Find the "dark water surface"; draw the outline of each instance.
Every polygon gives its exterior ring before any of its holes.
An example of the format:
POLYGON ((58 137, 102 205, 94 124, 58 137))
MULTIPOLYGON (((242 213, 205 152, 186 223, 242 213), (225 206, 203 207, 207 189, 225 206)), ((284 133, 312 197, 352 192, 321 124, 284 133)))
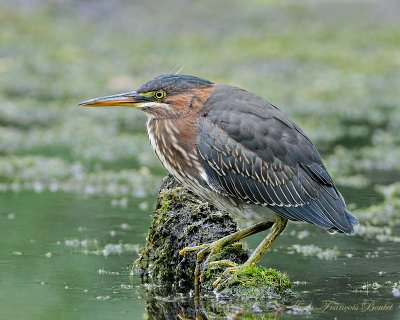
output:
MULTIPOLYGON (((155 198, 139 199, 130 198, 126 208, 111 204, 113 199, 105 197, 93 197, 87 198, 59 193, 44 192, 39 194, 32 192, 0 193, 0 235, 0 319, 144 319, 149 302, 142 299, 144 291, 137 276, 130 277, 130 265, 137 256, 137 245, 143 244, 150 220, 151 206, 155 198)), ((273 250, 264 256, 261 263, 287 272, 294 283, 293 289, 298 295, 289 302, 304 310, 299 314, 283 313, 282 319, 400 319, 399 299, 393 291, 393 285, 400 280, 398 243, 364 239, 358 236, 353 237, 327 234, 323 231, 309 225, 292 223, 275 243, 273 250), (324 249, 337 249, 334 260, 319 259, 315 255, 305 256, 291 246, 312 244, 324 249)), ((225 304, 219 313, 209 311, 212 319, 225 318, 241 305, 236 303, 232 307, 225 304)), ((249 247, 255 247, 263 235, 258 235, 249 239, 249 247)), ((152 303, 180 304, 175 301, 166 302, 153 297, 152 303)), ((260 301, 254 304, 254 311, 264 307, 265 302, 260 301)), ((190 297, 184 297, 185 302, 190 304, 190 297)))

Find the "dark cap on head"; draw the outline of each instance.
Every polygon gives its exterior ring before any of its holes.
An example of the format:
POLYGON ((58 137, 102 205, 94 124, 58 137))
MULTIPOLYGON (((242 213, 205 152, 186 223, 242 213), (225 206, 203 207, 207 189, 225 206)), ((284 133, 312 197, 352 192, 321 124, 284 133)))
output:
POLYGON ((207 80, 202 79, 197 77, 187 75, 173 74, 166 74, 157 77, 149 81, 137 89, 138 94, 139 93, 152 91, 163 90, 170 94, 184 92, 191 89, 208 87, 213 85, 213 83, 207 80))

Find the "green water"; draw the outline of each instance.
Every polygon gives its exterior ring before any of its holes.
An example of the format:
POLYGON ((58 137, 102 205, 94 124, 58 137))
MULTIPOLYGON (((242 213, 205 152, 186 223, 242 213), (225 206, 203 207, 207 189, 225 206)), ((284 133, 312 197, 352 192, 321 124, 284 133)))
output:
POLYGON ((134 319, 137 314, 144 312, 144 302, 139 300, 134 288, 138 283, 137 279, 132 283, 129 277, 129 265, 137 255, 131 251, 107 255, 102 251, 107 244, 133 243, 143 243, 149 220, 148 211, 144 212, 137 208, 138 202, 133 200, 127 209, 111 208, 110 199, 98 198, 89 199, 58 193, 44 193, 39 195, 31 192, 23 192, 19 194, 1 194, 1 200, 0 291, 0 319, 86 319, 90 318, 105 319, 134 319), (78 240, 98 241, 97 245, 89 245, 88 250, 93 253, 85 253, 87 247, 75 246, 78 240))
MULTIPOLYGON (((92 197, 88 198, 60 193, 45 192, 38 194, 32 192, 4 193, 0 195, 0 236, 0 319, 145 319, 146 308, 157 300, 146 301, 138 276, 129 277, 130 265, 137 256, 135 245, 143 245, 150 219, 150 209, 139 209, 139 203, 154 203, 154 197, 139 199, 129 198, 127 208, 112 207, 110 197, 92 197), (121 252, 107 254, 104 250, 111 244, 121 245, 121 252), (123 249, 126 243, 132 244, 133 250, 123 249), (90 242, 88 246, 80 244, 77 240, 90 242)), ((333 236, 311 226, 292 223, 274 245, 273 250, 264 256, 261 263, 287 272, 295 284, 293 289, 298 295, 290 302, 303 308, 311 304, 314 309, 302 315, 284 314, 283 318, 332 319, 335 315, 347 319, 399 319, 398 299, 392 295, 393 283, 400 280, 398 243, 367 240, 361 237, 333 236), (290 247, 295 244, 314 244, 321 248, 337 248, 339 254, 336 260, 324 260, 294 252, 290 247), (357 311, 320 310, 325 308, 332 309, 327 300, 358 308, 357 311), (372 310, 386 305, 387 310, 372 310), (301 231, 305 238, 299 237, 301 231)), ((181 298, 166 302, 159 296, 161 303, 182 305, 182 310, 194 303, 190 297, 181 298)), ((222 318, 231 311, 225 304, 217 314, 222 318)), ((261 240, 261 236, 250 238, 249 244, 252 248, 261 240)), ((209 302, 204 302, 204 309, 215 315, 216 311, 209 311, 209 302)), ((261 308, 266 302, 258 302, 261 308)))

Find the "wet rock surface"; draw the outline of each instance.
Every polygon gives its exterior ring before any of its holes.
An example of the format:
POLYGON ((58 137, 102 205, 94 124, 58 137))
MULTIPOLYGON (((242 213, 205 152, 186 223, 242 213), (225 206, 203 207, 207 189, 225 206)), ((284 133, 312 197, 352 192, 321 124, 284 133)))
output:
MULTIPOLYGON (((178 254, 183 247, 198 245, 215 241, 238 230, 238 225, 228 213, 220 211, 208 203, 199 199, 176 182, 170 175, 169 177, 163 179, 156 208, 153 214, 153 218, 146 241, 146 245, 141 252, 139 258, 135 263, 136 272, 140 273, 144 282, 153 284, 166 286, 176 291, 193 290, 196 253, 188 253, 183 257, 178 254)), ((258 266, 249 266, 240 269, 229 286, 218 292, 218 296, 233 299, 238 299, 279 298, 282 293, 290 287, 290 281, 286 275, 276 270, 258 266)), ((211 257, 210 261, 228 260, 241 265, 248 259, 248 253, 239 243, 225 247, 222 251, 211 257)), ((201 286, 202 291, 212 292, 214 289, 212 283, 221 276, 228 265, 220 264, 216 266, 209 267, 203 262, 201 266, 203 276, 201 286)))

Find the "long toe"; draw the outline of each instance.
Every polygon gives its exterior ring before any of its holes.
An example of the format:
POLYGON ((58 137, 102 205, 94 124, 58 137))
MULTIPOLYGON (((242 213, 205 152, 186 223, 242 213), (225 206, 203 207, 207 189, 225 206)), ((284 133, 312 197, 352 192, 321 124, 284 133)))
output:
POLYGON ((235 277, 235 273, 239 270, 241 266, 239 265, 235 265, 237 266, 228 267, 224 272, 213 284, 214 287, 217 292, 220 291, 234 283, 235 277))
POLYGON ((211 244, 201 244, 203 245, 193 246, 189 246, 184 248, 179 251, 179 255, 181 256, 185 256, 187 254, 185 253, 195 252, 206 248, 211 244))

